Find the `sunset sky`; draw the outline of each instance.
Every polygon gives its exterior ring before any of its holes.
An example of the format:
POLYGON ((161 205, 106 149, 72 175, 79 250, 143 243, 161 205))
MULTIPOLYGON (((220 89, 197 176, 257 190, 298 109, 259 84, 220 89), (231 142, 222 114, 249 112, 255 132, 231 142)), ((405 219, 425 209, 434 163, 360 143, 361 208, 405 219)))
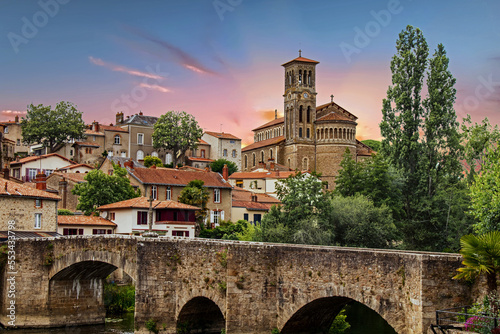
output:
POLYGON ((348 1, 326 0, 307 1, 287 0, 145 0, 141 1, 115 0, 98 1, 90 0, 1 0, 0 8, 0 121, 24 115, 28 104, 56 105, 59 101, 72 101, 82 111, 86 122, 114 123, 117 110, 129 115, 142 111, 146 115, 158 116, 170 110, 183 110, 195 116, 201 127, 207 130, 229 132, 242 138, 246 144, 252 141, 252 129, 274 117, 274 109, 283 112, 283 63, 297 57, 300 48, 303 56, 318 61, 316 86, 318 105, 329 101, 332 93, 336 102, 358 117, 358 139, 380 139, 381 104, 391 80, 390 61, 395 52, 395 43, 399 33, 408 25, 419 27, 427 40, 432 54, 438 43, 443 43, 450 59, 450 68, 457 81, 457 99, 455 108, 460 121, 468 112, 476 122, 487 116, 495 124, 500 124, 500 0, 467 0, 419 1, 404 0, 348 1))

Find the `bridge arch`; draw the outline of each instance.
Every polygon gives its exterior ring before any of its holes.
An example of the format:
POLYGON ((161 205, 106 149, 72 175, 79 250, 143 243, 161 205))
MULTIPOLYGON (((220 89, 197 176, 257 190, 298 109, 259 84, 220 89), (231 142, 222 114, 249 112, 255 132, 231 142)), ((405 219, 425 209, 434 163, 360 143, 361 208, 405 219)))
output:
POLYGON ((178 332, 182 330, 188 332, 215 334, 221 333, 221 330, 226 328, 226 324, 225 317, 218 304, 206 297, 199 296, 191 299, 186 303, 183 306, 180 310, 177 316, 177 328, 178 332))

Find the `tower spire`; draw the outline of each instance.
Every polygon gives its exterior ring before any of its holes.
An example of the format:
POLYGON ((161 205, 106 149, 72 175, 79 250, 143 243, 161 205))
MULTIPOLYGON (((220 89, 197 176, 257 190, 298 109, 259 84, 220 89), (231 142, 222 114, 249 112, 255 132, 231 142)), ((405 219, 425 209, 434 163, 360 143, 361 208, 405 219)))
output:
POLYGON ((301 57, 301 54, 302 50, 300 48, 299 50, 299 57, 301 57))

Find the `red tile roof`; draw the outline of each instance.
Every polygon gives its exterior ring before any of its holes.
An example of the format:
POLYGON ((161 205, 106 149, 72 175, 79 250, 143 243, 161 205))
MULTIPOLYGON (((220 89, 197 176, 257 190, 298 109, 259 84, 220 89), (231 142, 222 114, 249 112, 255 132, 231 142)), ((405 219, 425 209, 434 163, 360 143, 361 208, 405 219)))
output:
POLYGON ((262 179, 269 178, 284 179, 291 175, 295 175, 296 171, 268 171, 264 172, 236 172, 230 175, 228 179, 262 179))
POLYGON ((70 225, 93 226, 108 226, 115 227, 118 225, 111 221, 100 217, 92 216, 78 215, 70 216, 62 215, 58 215, 58 225, 70 225))
MULTIPOLYGON (((0 178, 0 196, 11 197, 18 197, 39 198, 53 200, 59 200, 62 199, 58 196, 45 191, 36 189, 31 187, 24 184, 20 184, 16 182, 0 178)), ((21 210, 23 209, 19 208, 21 210)))
POLYGON ((62 159, 67 161, 72 164, 76 164, 77 163, 63 156, 56 153, 50 153, 52 154, 48 154, 36 156, 31 156, 23 158, 18 161, 15 161, 11 162, 11 166, 14 165, 23 164, 29 162, 56 156, 62 159))
POLYGON ((200 162, 212 162, 215 160, 205 158, 191 157, 187 157, 188 160, 200 162))
POLYGON ((65 170, 72 169, 80 167, 87 167, 91 169, 93 169, 95 168, 87 164, 83 163, 79 164, 76 164, 70 165, 56 169, 59 170, 65 170))
POLYGON ((232 205, 232 207, 242 207, 248 209, 246 210, 265 211, 269 211, 274 204, 245 201, 237 201, 233 200, 232 205))
POLYGON ((263 193, 255 193, 251 191, 244 189, 236 187, 233 190, 232 195, 233 205, 234 207, 234 201, 252 201, 252 195, 258 196, 257 197, 257 202, 262 203, 278 204, 282 203, 276 198, 267 194, 263 193))
POLYGON ((263 147, 272 145, 276 145, 280 143, 285 140, 285 136, 280 136, 253 143, 243 148, 242 147, 242 152, 244 152, 263 147))
MULTIPOLYGON (((145 209, 149 209, 149 200, 145 197, 138 197, 132 199, 105 205, 98 207, 98 210, 121 209, 136 208, 145 209)), ((199 207, 189 205, 169 200, 162 201, 154 200, 152 203, 152 209, 163 209, 167 208, 189 210, 200 210, 199 207)))
POLYGON ((332 102, 317 106, 316 107, 316 112, 329 107, 334 107, 332 108, 336 109, 342 113, 344 113, 348 115, 348 116, 352 118, 352 120, 357 120, 357 117, 353 114, 348 111, 347 110, 336 103, 335 102, 332 102))
POLYGON ((128 133, 128 130, 122 128, 117 126, 105 125, 101 125, 100 123, 99 127, 106 131, 123 132, 128 133))
POLYGON ((79 145, 77 146, 88 147, 92 147, 99 148, 100 146, 100 145, 90 142, 76 142, 72 145, 74 146, 79 145))
POLYGON ((213 172, 174 169, 168 168, 137 168, 129 170, 130 174, 139 181, 144 184, 170 185, 179 186, 186 186, 191 180, 200 180, 204 181, 204 186, 215 188, 232 188, 230 184, 225 181, 219 173, 213 172))
POLYGON ((214 137, 225 139, 228 139, 241 140, 241 139, 231 134, 222 132, 223 133, 217 132, 205 131, 205 133, 214 137))
POLYGON ((279 117, 281 118, 277 118, 258 127, 252 130, 253 131, 261 130, 262 129, 273 126, 278 125, 284 123, 284 117, 279 117))
POLYGON ((205 145, 210 145, 210 144, 200 138, 198 141, 198 144, 205 145))
POLYGON ((104 133, 100 132, 97 132, 90 129, 86 129, 88 130, 85 130, 85 135, 102 136, 104 136, 104 133))
POLYGON ((284 66, 295 61, 304 62, 312 63, 317 64, 320 62, 306 58, 300 56, 294 59, 283 64, 281 65, 284 66))
POLYGON ((321 117, 316 120, 317 123, 332 121, 339 121, 345 123, 347 122, 355 124, 357 123, 353 121, 353 120, 337 112, 333 111, 321 117))
POLYGON ((356 151, 357 156, 370 156, 374 153, 376 153, 376 151, 375 151, 365 144, 361 142, 358 140, 356 140, 357 148, 357 153, 356 151))

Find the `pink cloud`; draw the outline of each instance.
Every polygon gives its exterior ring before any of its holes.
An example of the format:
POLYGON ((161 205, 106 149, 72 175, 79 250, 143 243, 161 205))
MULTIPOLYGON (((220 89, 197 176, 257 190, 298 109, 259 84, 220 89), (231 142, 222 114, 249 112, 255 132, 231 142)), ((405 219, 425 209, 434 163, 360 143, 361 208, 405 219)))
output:
POLYGON ((102 59, 96 58, 89 56, 89 61, 94 64, 96 65, 105 67, 113 71, 121 72, 126 73, 130 75, 158 80, 163 80, 164 78, 163 77, 156 74, 144 72, 137 70, 118 65, 103 61, 102 59))
POLYGON ((160 92, 165 93, 171 92, 171 90, 162 86, 156 85, 152 85, 145 83, 140 83, 140 85, 138 86, 145 88, 155 90, 160 92))

